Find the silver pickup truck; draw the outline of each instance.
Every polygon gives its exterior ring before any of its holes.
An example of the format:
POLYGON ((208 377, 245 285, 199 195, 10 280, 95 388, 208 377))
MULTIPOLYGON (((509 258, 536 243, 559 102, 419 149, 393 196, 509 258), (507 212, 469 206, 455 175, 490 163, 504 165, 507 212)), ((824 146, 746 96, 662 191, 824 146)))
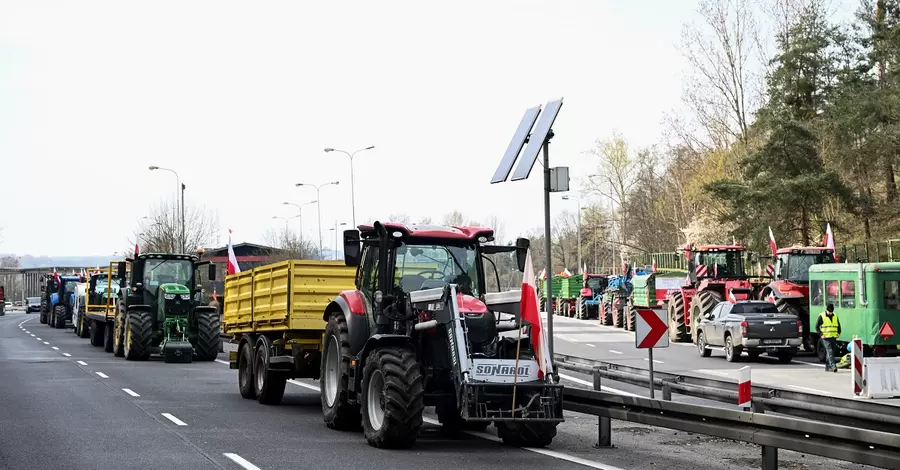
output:
POLYGON ((720 347, 724 349, 726 360, 733 362, 737 361, 745 349, 751 359, 755 359, 764 352, 771 356, 777 357, 781 363, 790 363, 802 342, 802 323, 795 315, 779 313, 774 303, 762 301, 740 301, 736 303, 722 302, 715 306, 707 316, 702 318, 693 337, 693 341, 702 357, 710 357, 713 347, 720 347))

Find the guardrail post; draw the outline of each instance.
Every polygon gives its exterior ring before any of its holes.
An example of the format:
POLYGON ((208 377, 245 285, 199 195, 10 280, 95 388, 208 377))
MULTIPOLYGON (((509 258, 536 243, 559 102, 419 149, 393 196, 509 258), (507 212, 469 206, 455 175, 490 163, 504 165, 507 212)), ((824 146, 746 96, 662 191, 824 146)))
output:
MULTIPOLYGON (((611 440, 611 419, 608 417, 599 416, 598 419, 598 442, 597 447, 604 448, 608 448, 612 447, 611 440)), ((596 391, 601 391, 601 377, 597 370, 594 370, 593 377, 593 389, 596 391)))
POLYGON ((778 470, 778 450, 776 447, 768 446, 762 446, 762 470, 778 470))
POLYGON ((664 380, 663 382, 662 380, 662 399, 666 401, 671 401, 672 399, 672 394, 671 387, 668 381, 664 380))

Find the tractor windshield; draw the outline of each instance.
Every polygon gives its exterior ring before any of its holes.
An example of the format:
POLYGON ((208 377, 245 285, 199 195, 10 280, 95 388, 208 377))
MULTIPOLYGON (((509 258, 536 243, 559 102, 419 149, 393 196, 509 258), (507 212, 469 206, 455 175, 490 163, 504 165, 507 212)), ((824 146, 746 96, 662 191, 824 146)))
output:
POLYGON ((66 280, 65 283, 65 290, 67 293, 71 293, 75 292, 76 288, 77 283, 78 284, 77 280, 66 280))
POLYGON ((707 252, 697 252, 696 265, 703 265, 707 266, 706 276, 719 278, 745 275, 742 256, 743 252, 739 251, 711 251, 707 252))
POLYGON ((832 253, 828 252, 820 252, 818 253, 796 253, 782 254, 778 255, 778 263, 780 267, 779 273, 781 278, 796 283, 809 283, 809 267, 816 264, 825 264, 834 263, 834 258, 832 253))
POLYGON ((180 284, 190 289, 193 272, 193 265, 190 260, 172 259, 146 259, 144 270, 144 275, 143 277, 146 291, 154 298, 157 296, 157 292, 160 285, 170 283, 180 284))
POLYGON ((394 275, 394 281, 406 293, 418 290, 442 287, 447 284, 458 284, 458 290, 462 293, 473 296, 479 296, 478 288, 480 276, 476 261, 477 254, 475 245, 463 246, 433 245, 416 245, 402 244, 396 251, 394 275))

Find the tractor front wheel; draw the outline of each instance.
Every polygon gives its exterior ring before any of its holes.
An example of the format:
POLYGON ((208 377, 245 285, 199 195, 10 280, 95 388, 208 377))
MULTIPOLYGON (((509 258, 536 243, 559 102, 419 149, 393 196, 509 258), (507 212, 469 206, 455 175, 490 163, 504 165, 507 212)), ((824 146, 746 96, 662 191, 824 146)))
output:
POLYGON ((489 421, 466 421, 462 419, 460 411, 455 405, 455 401, 451 401, 437 406, 435 410, 441 425, 441 430, 446 434, 452 435, 464 431, 483 431, 492 423, 489 421))
POLYGON ((332 313, 327 323, 324 338, 325 347, 321 356, 320 373, 320 398, 324 421, 329 428, 340 430, 359 430, 361 425, 360 406, 349 402, 350 397, 348 389, 350 362, 350 342, 347 323, 343 313, 332 313))
POLYGON ((691 340, 695 345, 697 341, 696 332, 701 318, 705 318, 713 309, 719 303, 723 300, 721 294, 715 291, 705 290, 697 293, 693 300, 690 311, 691 315, 690 330, 691 328, 691 340))
POLYGON ((520 422, 497 422, 498 436, 506 445, 521 447, 544 447, 551 444, 557 433, 557 423, 540 422, 536 423, 520 422))
POLYGON ((126 322, 124 336, 124 348, 126 360, 137 361, 143 361, 149 359, 152 337, 152 317, 150 312, 144 311, 134 311, 126 313, 126 322))
POLYGON ((67 310, 66 306, 61 304, 57 304, 53 310, 53 327, 57 329, 64 329, 66 325, 66 320, 67 310))
POLYGON ((424 400, 424 380, 414 352, 409 349, 388 347, 376 349, 369 354, 363 372, 361 408, 364 432, 369 445, 379 448, 391 448, 395 449, 411 447, 415 442, 423 422, 424 400))
POLYGON ((220 320, 217 313, 204 313, 197 316, 197 338, 195 347, 194 347, 197 360, 202 361, 213 361, 217 358, 221 343, 220 328, 220 320))
POLYGON ((669 336, 671 342, 681 342, 686 340, 685 309, 685 301, 681 292, 677 292, 672 295, 668 305, 669 319, 669 336))
POLYGON ((577 300, 576 311, 576 318, 582 320, 587 319, 585 302, 584 298, 579 296, 577 300))

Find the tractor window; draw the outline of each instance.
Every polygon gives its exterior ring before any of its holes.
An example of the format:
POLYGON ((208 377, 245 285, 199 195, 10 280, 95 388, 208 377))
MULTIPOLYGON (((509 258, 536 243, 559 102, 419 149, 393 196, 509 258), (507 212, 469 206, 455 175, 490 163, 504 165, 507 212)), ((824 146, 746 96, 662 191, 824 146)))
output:
POLYGON ((818 306, 823 306, 823 284, 821 280, 812 280, 810 283, 810 289, 811 305, 818 306))
POLYGON ((379 247, 375 245, 368 245, 366 248, 365 255, 363 259, 362 273, 363 277, 362 281, 361 290, 366 293, 371 294, 375 292, 377 284, 378 275, 379 247))
POLYGON ((734 251, 722 251, 718 252, 697 252, 696 265, 707 265, 707 271, 706 276, 716 276, 720 277, 742 276, 745 274, 743 262, 742 252, 734 251))
POLYGON ((179 284, 190 288, 193 274, 193 266, 192 262, 188 260, 166 259, 151 259, 145 260, 144 271, 144 286, 152 297, 156 297, 159 286, 163 284, 172 283, 179 284))
POLYGON ((75 280, 69 280, 65 282, 65 291, 68 293, 74 293, 76 289, 76 285, 79 283, 75 280))
POLYGON ((418 290, 442 287, 447 284, 457 284, 460 292, 474 296, 478 295, 477 289, 479 277, 476 260, 477 253, 474 246, 422 245, 412 245, 404 244, 396 249, 395 257, 394 282, 406 293, 418 290))
POLYGON ((845 308, 855 308, 855 281, 841 281, 841 306, 845 308))
POLYGON ((835 262, 831 253, 817 253, 815 254, 800 254, 780 255, 782 262, 782 270, 781 274, 782 278, 796 282, 808 282, 809 278, 809 267, 815 264, 826 264, 835 262))
POLYGON ((825 281, 825 293, 826 303, 836 304, 838 299, 838 281, 825 281))
POLYGON ((884 281, 884 308, 888 310, 900 310, 900 281, 893 280, 889 281, 884 281))

